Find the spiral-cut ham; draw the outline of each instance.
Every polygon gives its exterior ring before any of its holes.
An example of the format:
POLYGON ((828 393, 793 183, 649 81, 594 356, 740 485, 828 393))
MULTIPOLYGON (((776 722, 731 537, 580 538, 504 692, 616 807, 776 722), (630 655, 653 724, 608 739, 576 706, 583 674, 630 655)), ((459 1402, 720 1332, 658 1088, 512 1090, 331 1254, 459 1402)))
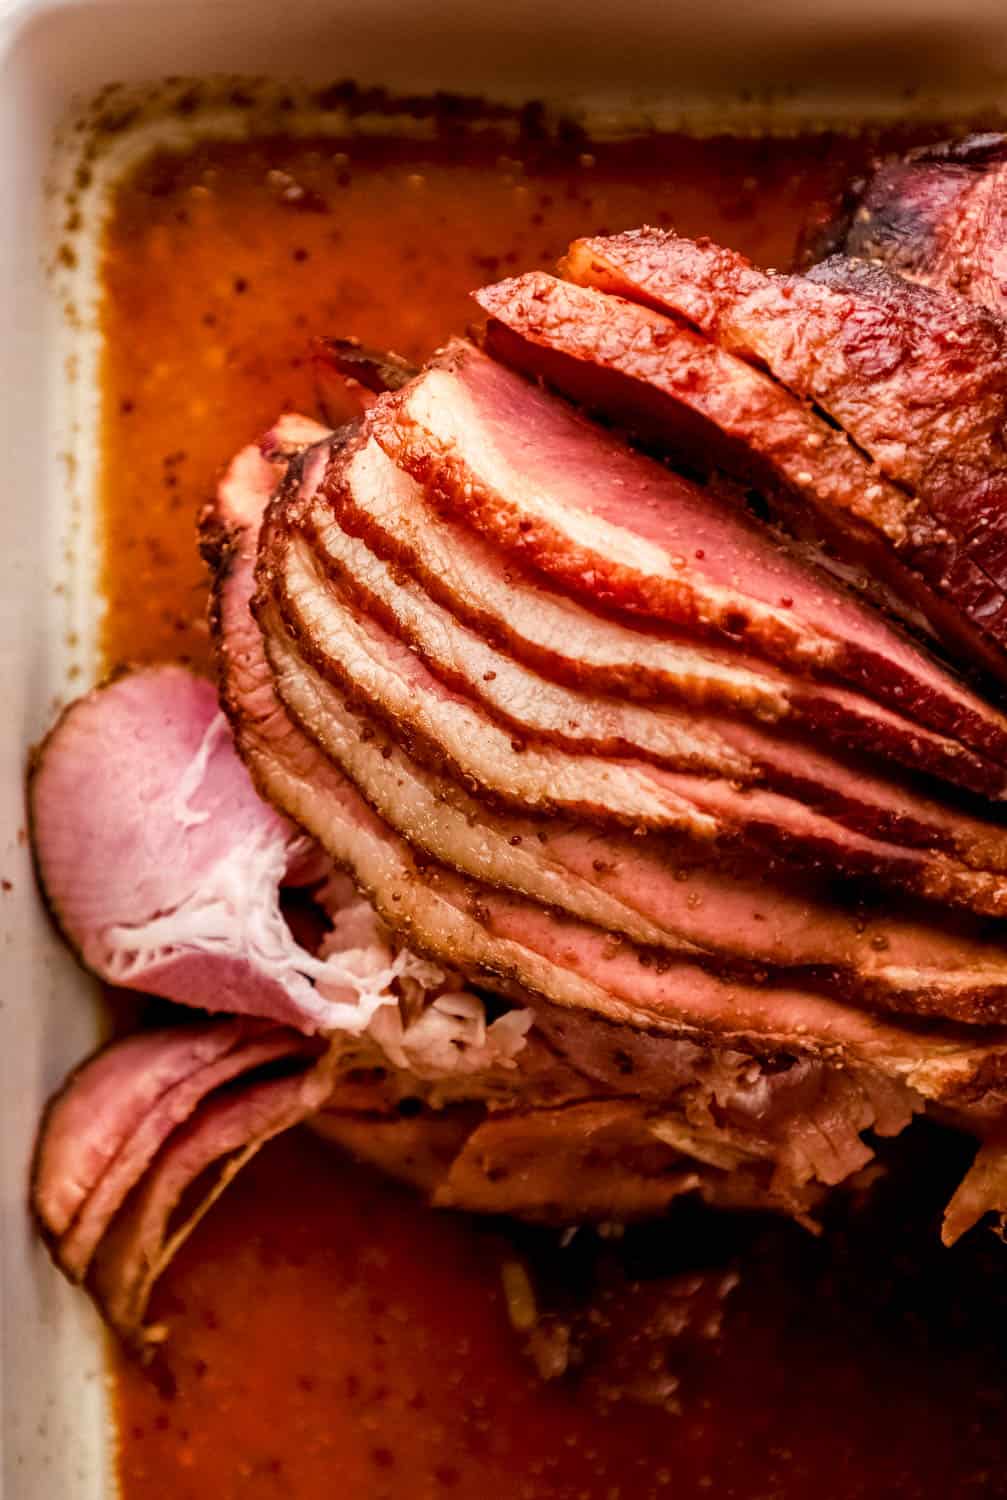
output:
MULTIPOLYGON (((971 867, 937 852, 939 808, 925 831, 917 824, 919 844, 898 841, 899 791, 878 788, 870 808, 870 778, 847 774, 800 747, 791 747, 785 774, 808 794, 809 805, 760 787, 756 775, 747 788, 737 784, 738 770, 719 776, 691 776, 643 762, 573 753, 528 733, 526 723, 518 734, 493 720, 478 701, 453 690, 423 664, 412 649, 362 610, 341 584, 320 578, 310 556, 280 524, 262 554, 261 574, 297 644, 292 646, 282 625, 270 628, 270 649, 282 696, 313 693, 312 707, 299 710, 329 750, 342 732, 320 708, 326 678, 386 724, 393 736, 415 757, 480 790, 499 805, 520 811, 557 812, 600 824, 686 833, 701 841, 740 840, 799 859, 873 877, 978 910, 999 912, 1007 895, 1007 885, 998 873, 971 867), (841 804, 838 821, 816 810, 831 801, 841 804)), ((973 831, 994 864, 1001 862, 999 830, 976 823, 973 831)), ((926 816, 926 802, 905 798, 901 810, 916 815, 926 816)), ((957 823, 946 818, 945 831, 950 837, 957 823)))
MULTIPOLYGON (((649 460, 469 344, 455 342, 419 375, 352 349, 376 397, 359 422, 336 433, 289 414, 230 465, 201 529, 212 572, 221 719, 208 686, 175 667, 124 675, 71 707, 36 755, 30 796, 40 877, 66 935, 98 973, 231 1018, 126 1038, 83 1065, 50 1107, 37 1152, 32 1202, 61 1268, 89 1288, 112 1325, 143 1348, 163 1334, 145 1326, 155 1279, 194 1225, 261 1142, 301 1121, 420 1187, 435 1204, 557 1222, 661 1213, 683 1192, 723 1205, 777 1209, 810 1224, 822 1200, 924 1109, 978 1136, 978 1160, 947 1210, 946 1240, 1006 1205, 1002 1122, 1007 1076, 1007 962, 998 922, 1007 900, 1007 834, 993 805, 1007 781, 1007 723, 994 707, 749 514, 719 478, 700 486, 649 460), (281 884, 320 878, 331 926, 315 951, 299 946, 281 915, 281 884)), ((802 322, 770 354, 744 342, 744 312, 779 286, 737 265, 732 304, 711 270, 700 308, 619 300, 591 262, 604 291, 532 277, 488 290, 489 346, 639 430, 674 410, 674 447, 845 515, 908 558, 942 475, 961 498, 969 465, 992 467, 1000 376, 977 314, 956 323, 973 365, 957 418, 942 424, 945 385, 915 412, 901 453, 888 417, 912 396, 911 372, 890 361, 874 411, 867 414, 856 319, 879 309, 926 362, 951 325, 927 324, 921 299, 889 297, 874 273, 835 263, 800 285, 804 311, 844 306, 828 361, 802 322)), ((963 555, 991 562, 988 535, 963 555)))
MULTIPOLYGON (((376 492, 394 502, 400 515, 418 498, 415 484, 396 470, 374 442, 365 440, 347 450, 344 463, 327 468, 326 485, 332 511, 307 494, 295 514, 288 510, 276 531, 274 566, 286 578, 295 573, 313 596, 334 591, 377 622, 423 660, 437 679, 480 703, 495 720, 525 735, 577 752, 629 756, 673 769, 720 776, 746 787, 760 784, 788 794, 871 836, 952 852, 979 868, 1003 869, 1007 858, 1007 835, 1001 827, 912 792, 901 778, 875 776, 866 765, 841 762, 790 736, 738 722, 729 714, 706 708, 657 709, 567 688, 528 668, 466 626, 399 569, 388 564, 339 524, 343 513, 376 492), (319 527, 324 533, 324 549, 319 568, 319 527)), ((314 633, 319 640, 339 633, 335 624, 314 633)))

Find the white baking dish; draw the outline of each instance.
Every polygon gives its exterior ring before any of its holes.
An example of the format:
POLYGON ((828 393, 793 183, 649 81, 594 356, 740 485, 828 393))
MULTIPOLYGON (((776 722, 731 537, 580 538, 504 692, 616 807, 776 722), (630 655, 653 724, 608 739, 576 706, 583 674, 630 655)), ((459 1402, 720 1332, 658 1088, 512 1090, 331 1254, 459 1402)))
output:
MULTIPOLYGON (((22 783, 26 750, 62 701, 93 675, 95 619, 92 486, 96 455, 86 235, 73 290, 77 319, 66 319, 67 274, 51 269, 60 241, 61 202, 53 188, 71 169, 81 138, 65 129, 105 84, 139 85, 169 74, 241 73, 318 82, 347 77, 404 90, 448 89, 512 99, 541 96, 588 112, 607 129, 628 118, 758 125, 962 112, 1007 102, 1007 23, 1000 0, 977 0, 954 15, 944 0, 820 0, 816 6, 737 0, 624 0, 617 11, 572 0, 511 0, 498 7, 475 0, 429 0, 427 6, 382 0, 352 6, 333 0, 133 0, 0 0, 0 309, 4 442, 0 607, 0 951, 3 955, 2 1027, 2 1481, 6 1500, 97 1500, 113 1491, 101 1334, 88 1304, 53 1272, 28 1223, 24 1202, 32 1138, 46 1094, 97 1039, 100 1013, 91 988, 51 933, 35 894, 25 842, 22 783)), ((140 149, 137 136, 126 132, 118 148, 123 155, 140 149)), ((92 229, 101 207, 91 195, 92 229)))

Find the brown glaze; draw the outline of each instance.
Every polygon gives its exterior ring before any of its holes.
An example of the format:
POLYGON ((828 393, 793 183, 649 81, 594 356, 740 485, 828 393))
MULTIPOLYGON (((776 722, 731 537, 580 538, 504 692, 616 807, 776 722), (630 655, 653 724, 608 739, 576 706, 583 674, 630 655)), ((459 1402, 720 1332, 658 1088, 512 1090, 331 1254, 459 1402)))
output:
MULTIPOLYGON (((937 1246, 937 1210, 962 1161, 935 1165, 931 1132, 896 1179, 909 1185, 817 1242, 801 1231, 691 1213, 613 1247, 582 1235, 564 1252, 547 1237, 520 1235, 547 1323, 569 1325, 581 1365, 545 1386, 506 1317, 500 1269, 516 1252, 503 1231, 423 1209, 405 1192, 340 1161, 306 1135, 269 1146, 202 1225, 164 1278, 151 1311, 170 1325, 171 1340, 147 1370, 115 1355, 123 1500, 270 1500, 281 1495, 302 1500, 647 1500, 664 1495, 829 1500, 1007 1494, 1002 1251, 987 1234, 946 1253, 937 1246), (740 1285, 721 1303, 725 1267, 740 1271, 740 1285)), ((518 162, 491 139, 443 135, 434 144, 372 139, 214 144, 148 161, 120 188, 107 231, 105 266, 104 587, 110 604, 103 641, 106 664, 180 657, 206 666, 205 582, 194 544, 194 517, 224 462, 286 407, 316 410, 309 337, 347 335, 418 360, 476 316, 469 289, 519 269, 551 265, 574 236, 651 222, 718 238, 768 267, 788 264, 802 219, 833 199, 850 173, 862 168, 877 140, 817 136, 785 141, 660 139, 609 146, 529 141, 518 162)))

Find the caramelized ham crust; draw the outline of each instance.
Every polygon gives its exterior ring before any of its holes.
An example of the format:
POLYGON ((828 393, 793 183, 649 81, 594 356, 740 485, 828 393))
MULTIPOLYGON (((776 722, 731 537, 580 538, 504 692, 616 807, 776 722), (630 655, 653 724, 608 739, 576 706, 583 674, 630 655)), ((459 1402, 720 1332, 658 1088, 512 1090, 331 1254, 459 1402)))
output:
POLYGON ((882 164, 867 184, 856 190, 848 221, 833 239, 848 255, 886 265, 905 278, 924 285, 957 292, 1001 314, 1005 311, 1003 252, 1005 240, 1004 202, 1007 189, 1007 135, 987 132, 919 149, 882 164))
MULTIPOLYGON (((997 318, 957 296, 913 285, 883 268, 835 256, 804 276, 767 276, 734 253, 705 242, 689 242, 664 231, 644 230, 608 239, 576 242, 565 264, 573 279, 640 299, 648 305, 690 320, 723 350, 763 368, 796 395, 825 411, 878 467, 861 487, 864 505, 851 507, 937 596, 932 608, 918 587, 912 595, 938 632, 947 635, 945 614, 969 616, 981 640, 959 642, 1001 674, 1007 669, 999 655, 1007 628, 1007 545, 998 525, 1007 491, 1007 360, 1007 334, 997 318), (887 479, 901 487, 902 514, 896 527, 885 496, 887 479)), ((813 483, 805 497, 811 508, 826 507, 840 523, 847 504, 831 485, 822 453, 804 462, 813 483)))

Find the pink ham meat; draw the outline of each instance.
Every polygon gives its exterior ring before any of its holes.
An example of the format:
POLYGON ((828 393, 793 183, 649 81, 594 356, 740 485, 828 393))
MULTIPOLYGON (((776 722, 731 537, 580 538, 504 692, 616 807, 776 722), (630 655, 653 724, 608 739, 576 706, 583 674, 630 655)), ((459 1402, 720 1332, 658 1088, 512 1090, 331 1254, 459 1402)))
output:
POLYGON ((914 598, 940 633, 949 603, 954 620, 966 613, 979 637, 967 654, 1005 673, 1001 636, 1007 634, 1006 550, 998 525, 1007 492, 1007 375, 1007 334, 998 319, 963 298, 913 285, 885 269, 836 255, 802 276, 767 276, 732 251, 654 229, 574 243, 563 265, 573 280, 643 302, 695 324, 728 359, 736 356, 767 371, 802 401, 815 402, 878 468, 847 501, 828 487, 821 446, 802 461, 812 480, 807 499, 813 509, 824 507, 841 530, 844 509, 868 524, 920 579, 914 598), (902 486, 903 516, 893 528, 886 482, 902 486), (924 587, 937 595, 931 605, 920 590, 924 587))
MULTIPOLYGON (((805 564, 714 491, 703 490, 639 455, 466 344, 454 343, 418 380, 392 396, 380 397, 370 416, 375 436, 392 458, 425 485, 432 498, 497 543, 592 602, 694 629, 705 636, 731 640, 797 670, 840 679, 1003 764, 1007 748, 1007 726, 1002 716, 875 613, 805 564)), ((505 283, 486 301, 490 312, 502 311, 511 291, 505 283)))
POLYGON ((231 742, 211 685, 181 668, 165 667, 126 674, 78 700, 66 711, 35 755, 29 792, 36 862, 46 898, 65 936, 87 966, 106 980, 210 1011, 259 1016, 309 1032, 342 1028, 361 1031, 385 996, 381 991, 389 976, 378 976, 375 988, 342 970, 337 957, 323 963, 297 945, 280 913, 277 889, 307 849, 292 826, 258 798, 231 742), (329 1000, 315 986, 321 977, 346 996, 329 1000))
POLYGON ((586 609, 570 598, 553 591, 478 535, 437 510, 418 486, 369 443, 354 460, 360 483, 339 482, 307 508, 302 524, 323 564, 340 568, 347 534, 357 538, 399 574, 408 573, 429 597, 490 644, 549 679, 583 693, 678 704, 793 730, 820 733, 838 748, 878 756, 989 796, 1002 796, 1006 771, 947 737, 930 732, 865 697, 814 680, 791 676, 740 653, 636 628, 586 609))
MULTIPOLYGON (((494 723, 474 701, 446 687, 407 646, 364 613, 338 587, 326 588, 306 557, 295 557, 288 545, 289 533, 278 523, 261 553, 260 573, 266 592, 275 591, 285 623, 298 642, 292 649, 283 627, 271 629, 271 660, 287 703, 299 684, 311 683, 317 706, 319 681, 327 678, 380 718, 411 755, 482 791, 500 805, 521 811, 556 812, 605 825, 679 832, 700 840, 743 840, 802 861, 889 881, 893 885, 981 911, 1000 912, 1007 897, 1007 882, 988 870, 976 869, 934 851, 934 832, 920 832, 919 848, 865 835, 787 797, 753 786, 743 791, 724 777, 691 777, 636 761, 574 755, 494 723)), ((328 724, 332 714, 302 707, 299 712, 329 750, 328 724)), ((811 752, 793 749, 793 759, 812 788, 823 774, 811 752)), ((855 800, 865 785, 838 766, 824 778, 846 786, 855 800)), ((999 830, 978 824, 973 832, 998 861, 999 830)), ((884 794, 879 789, 873 822, 883 816, 884 794)), ((853 825, 865 817, 862 802, 859 811, 846 810, 853 825)), ((817 801, 833 794, 817 791, 817 801)))
MULTIPOLYGON (((710 711, 656 709, 576 691, 554 683, 497 649, 340 526, 335 518, 374 490, 391 499, 401 515, 418 498, 415 484, 397 471, 372 439, 349 449, 344 465, 328 474, 327 488, 335 514, 327 514, 311 497, 278 528, 277 549, 288 555, 287 575, 294 569, 317 593, 331 574, 334 586, 423 660, 437 678, 463 695, 479 700, 492 717, 518 731, 576 752, 633 756, 675 769, 719 775, 741 785, 761 784, 787 793, 858 830, 882 838, 952 852, 978 867, 1007 868, 1007 836, 1002 828, 913 793, 900 782, 878 777, 862 766, 850 767, 782 734, 738 723, 730 716, 710 711), (325 531, 325 546, 319 569, 318 525, 325 531)), ((323 622, 315 634, 319 640, 341 633, 339 622, 323 622)))
POLYGON ((331 1077, 317 1061, 317 1049, 299 1032, 246 1020, 225 1020, 141 1033, 107 1047, 73 1073, 47 1110, 35 1158, 32 1205, 58 1266, 75 1282, 88 1279, 109 1321, 124 1337, 142 1344, 153 1334, 142 1327, 150 1288, 218 1190, 203 1186, 199 1206, 188 1205, 185 1226, 168 1228, 170 1215, 182 1194, 210 1161, 237 1153, 226 1168, 230 1176, 268 1137, 321 1106, 331 1089, 331 1077), (138 1200, 157 1209, 147 1216, 143 1240, 124 1238, 120 1224, 135 1221, 138 1200), (256 1081, 279 1065, 286 1075, 267 1083, 256 1081), (199 1161, 190 1151, 193 1138, 204 1143, 199 1161))

